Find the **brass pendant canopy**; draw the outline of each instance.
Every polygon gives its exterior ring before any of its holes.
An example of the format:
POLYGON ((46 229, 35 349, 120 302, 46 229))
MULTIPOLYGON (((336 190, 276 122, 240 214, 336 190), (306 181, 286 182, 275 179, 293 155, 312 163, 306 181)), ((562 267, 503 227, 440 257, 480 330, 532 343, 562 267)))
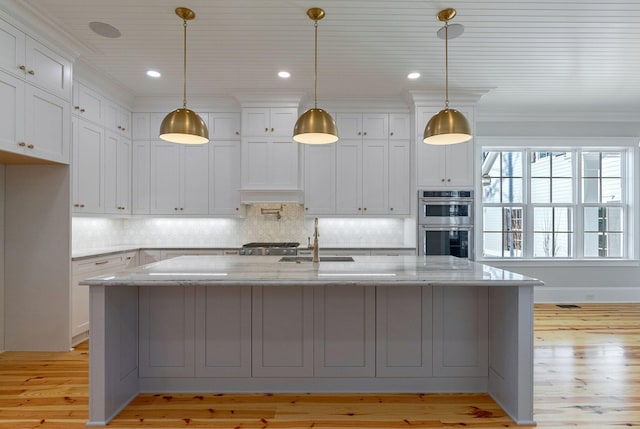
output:
POLYGON ((186 84, 187 46, 186 41, 187 21, 195 18, 195 13, 190 9, 183 7, 179 7, 174 10, 177 16, 183 19, 184 35, 183 47, 184 51, 183 62, 184 77, 183 84, 183 107, 170 112, 163 120, 160 127, 159 137, 164 140, 175 143, 184 144, 203 144, 209 142, 209 137, 207 125, 201 117, 193 111, 187 108, 186 101, 186 84))
POLYGON ((298 118, 294 127, 293 140, 300 143, 309 144, 326 144, 338 142, 338 134, 337 127, 333 119, 327 111, 317 108, 317 35, 318 21, 324 18, 325 14, 324 10, 317 8, 310 8, 307 12, 308 17, 314 21, 315 35, 315 53, 314 57, 315 61, 314 78, 314 108, 309 109, 298 118))
POLYGON ((424 143, 436 145, 444 145, 462 143, 469 141, 472 138, 471 129, 468 122, 462 113, 454 109, 449 109, 448 80, 448 21, 456 16, 456 10, 449 8, 439 12, 437 16, 439 20, 445 22, 445 58, 446 70, 445 93, 445 108, 432 117, 426 125, 424 133, 424 143))

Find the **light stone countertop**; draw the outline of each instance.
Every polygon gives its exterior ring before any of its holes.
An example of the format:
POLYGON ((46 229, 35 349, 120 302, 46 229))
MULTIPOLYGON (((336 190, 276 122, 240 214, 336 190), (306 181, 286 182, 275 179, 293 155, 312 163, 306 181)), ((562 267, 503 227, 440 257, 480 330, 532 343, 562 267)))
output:
POLYGON ((307 285, 312 286, 335 285, 347 286, 354 285, 387 285, 436 286, 440 285, 459 286, 540 286, 544 283, 537 279, 468 260, 445 256, 422 257, 410 256, 354 256, 354 262, 321 262, 317 264, 310 262, 278 262, 281 256, 182 256, 112 274, 95 277, 81 281, 82 285, 99 286, 229 286, 307 285))

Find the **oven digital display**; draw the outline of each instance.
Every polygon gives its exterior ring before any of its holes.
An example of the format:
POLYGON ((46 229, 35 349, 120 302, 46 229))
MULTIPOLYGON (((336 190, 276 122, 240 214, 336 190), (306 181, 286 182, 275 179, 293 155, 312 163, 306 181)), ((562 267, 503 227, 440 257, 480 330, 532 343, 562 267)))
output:
POLYGON ((428 204, 424 204, 424 214, 426 218, 433 217, 469 217, 469 212, 470 204, 430 204, 426 203, 428 204))

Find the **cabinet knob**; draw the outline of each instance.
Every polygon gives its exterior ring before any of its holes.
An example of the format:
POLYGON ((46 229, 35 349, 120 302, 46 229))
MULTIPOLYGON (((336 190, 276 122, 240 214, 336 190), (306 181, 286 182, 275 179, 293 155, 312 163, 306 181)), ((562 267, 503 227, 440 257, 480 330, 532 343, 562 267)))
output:
POLYGON ((27 146, 26 145, 26 143, 24 142, 20 142, 19 141, 18 146, 23 147, 27 146))
POLYGON ((365 211, 368 209, 365 207, 364 210, 365 211))
POLYGON ((265 132, 268 132, 270 130, 267 128, 265 128, 265 132))
POLYGON ((274 128, 271 128, 271 132, 274 132, 274 128))
POLYGON ((450 177, 448 180, 447 178, 447 182, 451 182, 451 181, 450 177))
POLYGON ((27 148, 32 149, 34 149, 34 145, 33 144, 29 144, 28 146, 27 144, 27 148))
POLYGON ((236 207, 235 210, 238 211, 239 211, 239 207, 236 207))
POLYGON ((367 134, 367 132, 362 133, 366 136, 367 134))
POLYGON ((362 136, 362 132, 358 132, 359 137, 361 134, 362 136))
POLYGON ((80 208, 84 208, 86 206, 84 204, 80 204, 79 206, 80 208))
POLYGON ((394 134, 394 132, 390 132, 390 136, 393 136, 394 134))
POLYGON ((120 128, 123 130, 121 131, 126 131, 126 128, 124 127, 120 128))
POLYGON ((390 211, 393 211, 395 209, 392 207, 391 206, 390 211))
POLYGON ((236 135, 240 135, 240 132, 238 131, 235 132, 236 135))
POLYGON ((20 65, 18 68, 23 71, 26 71, 26 66, 24 65, 20 65))
POLYGON ((85 111, 84 107, 83 109, 82 107, 80 110, 81 113, 84 113, 85 111))
POLYGON ((77 204, 74 204, 74 207, 79 207, 79 204, 75 203, 77 204))
POLYGON ((305 211, 308 211, 309 210, 308 207, 305 207, 305 211))
POLYGON ((81 107, 77 105, 75 106, 74 107, 75 110, 79 110, 80 108, 81 107))
POLYGON ((185 209, 181 207, 179 210, 182 211, 185 209))
POLYGON ((122 127, 119 125, 116 127, 121 130, 122 130, 122 127))
POLYGON ((28 74, 33 76, 34 74, 35 76, 35 71, 33 70, 28 70, 27 74, 28 72, 28 74))
POLYGON ((445 179, 443 178, 440 180, 443 182, 445 182, 445 179))
POLYGON ((359 207, 358 210, 359 211, 361 211, 363 209, 359 207))
POLYGON ((174 209, 174 211, 178 211, 179 210, 176 206, 174 209))

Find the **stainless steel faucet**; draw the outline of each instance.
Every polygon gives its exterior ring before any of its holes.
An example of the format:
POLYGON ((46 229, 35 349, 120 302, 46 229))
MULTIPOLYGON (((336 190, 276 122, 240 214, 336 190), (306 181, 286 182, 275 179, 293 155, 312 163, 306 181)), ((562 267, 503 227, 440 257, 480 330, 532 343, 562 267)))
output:
POLYGON ((319 257, 319 246, 318 239, 319 235, 318 230, 318 220, 317 216, 314 220, 314 241, 312 245, 311 243, 311 239, 312 238, 308 237, 308 247, 309 249, 313 249, 313 255, 312 262, 320 262, 319 257))

